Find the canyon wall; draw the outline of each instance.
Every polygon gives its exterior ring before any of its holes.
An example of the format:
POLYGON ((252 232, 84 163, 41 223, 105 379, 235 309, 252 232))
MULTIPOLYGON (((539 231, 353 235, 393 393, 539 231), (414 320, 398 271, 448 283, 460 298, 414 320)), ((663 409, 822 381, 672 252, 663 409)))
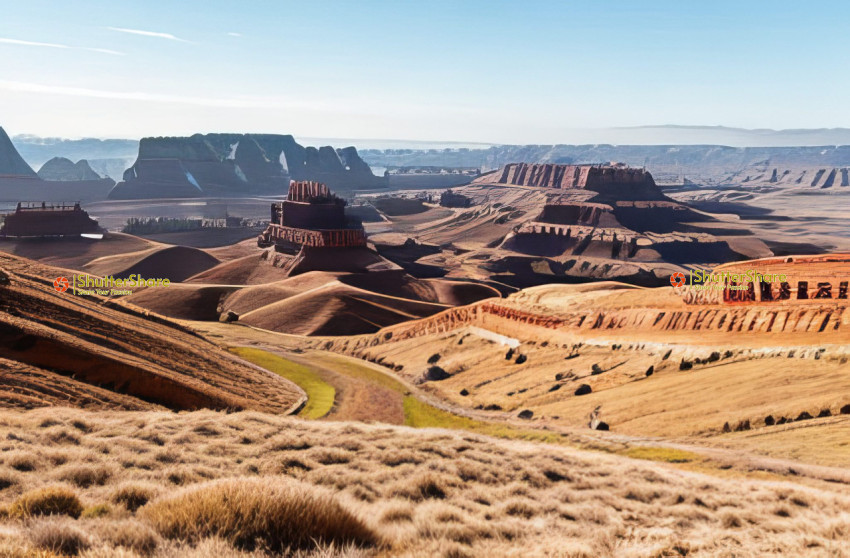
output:
POLYGON ((139 145, 139 155, 134 165, 124 173, 124 179, 110 194, 110 198, 119 199, 139 198, 259 195, 284 195, 290 180, 312 180, 322 182, 334 189, 346 191, 386 187, 386 178, 375 176, 353 147, 338 149, 328 146, 318 148, 301 146, 289 135, 257 134, 197 134, 190 137, 171 137, 143 138, 139 145))
POLYGON ((644 169, 631 168, 623 165, 577 165, 510 163, 495 172, 484 175, 472 182, 480 184, 506 184, 535 187, 542 187, 566 190, 578 189, 595 191, 604 196, 617 199, 640 200, 659 200, 665 198, 655 183, 651 174, 644 169))

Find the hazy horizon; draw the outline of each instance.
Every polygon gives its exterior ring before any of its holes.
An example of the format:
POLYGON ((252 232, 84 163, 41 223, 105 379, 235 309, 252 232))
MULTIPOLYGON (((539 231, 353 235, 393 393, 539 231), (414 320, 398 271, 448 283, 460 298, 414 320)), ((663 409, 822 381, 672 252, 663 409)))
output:
MULTIPOLYGON (((304 146, 316 146, 331 145, 338 147, 353 145, 359 149, 420 149, 449 148, 486 149, 493 146, 514 145, 586 145, 641 146, 717 146, 741 148, 828 147, 850 145, 850 128, 792 129, 788 130, 748 129, 713 126, 658 125, 654 126, 621 127, 578 130, 564 130, 563 141, 548 143, 507 143, 464 141, 457 139, 427 140, 408 138, 327 137, 293 134, 289 130, 262 131, 225 129, 181 134, 186 137, 198 133, 271 134, 290 134, 304 146)), ((47 144, 52 142, 97 140, 102 141, 139 141, 141 137, 99 137, 80 134, 73 136, 45 136, 5 129, 14 143, 47 144)), ((146 137, 156 137, 168 135, 156 133, 146 137)))

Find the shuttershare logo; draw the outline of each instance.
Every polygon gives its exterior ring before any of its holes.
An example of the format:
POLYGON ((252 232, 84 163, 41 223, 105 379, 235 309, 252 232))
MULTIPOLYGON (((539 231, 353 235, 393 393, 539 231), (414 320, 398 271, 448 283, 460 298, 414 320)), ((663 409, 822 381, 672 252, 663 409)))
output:
POLYGON ((685 283, 685 274, 682 272, 674 272, 670 278, 670 282, 673 287, 682 287, 685 283))
POLYGON ((66 292, 70 286, 69 280, 65 277, 59 277, 54 280, 53 285, 56 290, 61 293, 66 292))
POLYGON ((95 277, 88 275, 74 275, 71 280, 63 276, 57 277, 52 284, 57 292, 64 293, 70 289, 74 295, 123 296, 133 294, 132 288, 141 287, 151 287, 170 286, 171 282, 169 278, 145 278, 140 275, 133 274, 126 278, 102 277, 95 277))

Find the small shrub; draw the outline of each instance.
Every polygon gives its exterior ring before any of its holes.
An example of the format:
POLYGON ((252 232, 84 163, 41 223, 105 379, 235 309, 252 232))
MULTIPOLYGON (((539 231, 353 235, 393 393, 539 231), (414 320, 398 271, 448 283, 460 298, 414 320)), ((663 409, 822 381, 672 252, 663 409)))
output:
POLYGON ((533 518, 536 514, 534 506, 524 499, 514 499, 508 501, 502 506, 502 510, 506 515, 514 517, 521 517, 527 519, 533 518))
POLYGON ((134 512, 139 508, 149 502, 157 493, 157 488, 151 485, 133 483, 135 484, 125 484, 114 490, 110 498, 112 502, 123 506, 129 511, 134 512))
POLYGON ((71 422, 71 426, 82 432, 88 433, 91 432, 91 428, 84 420, 76 419, 71 422))
POLYGON ((382 515, 380 521, 382 523, 388 523, 409 522, 413 520, 413 508, 409 505, 394 505, 386 509, 382 515))
POLYGON ((404 479, 394 491, 393 495, 407 498, 413 501, 421 501, 427 499, 445 499, 447 496, 449 482, 442 476, 432 472, 428 472, 417 476, 409 480, 404 479))
POLYGON ((726 512, 721 518, 721 523, 723 527, 727 529, 738 528, 742 527, 743 523, 742 519, 738 516, 731 512, 726 512))
POLYGON ((60 479, 70 482, 81 488, 87 488, 93 485, 103 486, 110 476, 109 470, 103 467, 83 466, 71 466, 62 472, 60 479))
POLYGON ((80 438, 74 433, 62 428, 56 428, 54 429, 50 429, 43 434, 43 439, 52 444, 65 444, 80 445, 80 438))
POLYGON ((75 493, 69 489, 59 486, 48 486, 26 492, 15 501, 10 509, 10 515, 14 517, 23 518, 42 515, 67 515, 76 519, 82 514, 83 506, 75 493))
POLYGON ((288 548, 312 548, 323 543, 346 544, 353 543, 365 546, 376 545, 379 537, 361 520, 344 507, 329 493, 318 488, 290 479, 260 479, 239 478, 212 482, 187 489, 172 497, 152 502, 139 511, 166 538, 195 542, 208 537, 221 537, 238 548, 252 550, 259 544, 275 553, 288 548))
POLYGON ((20 472, 31 472, 38 469, 39 461, 36 455, 25 452, 10 452, 4 460, 6 464, 13 469, 20 472))
POLYGON ((55 519, 43 520, 31 526, 28 531, 28 535, 33 545, 37 547, 51 552, 68 556, 75 556, 91 547, 91 538, 77 527, 70 520, 54 518, 55 519))
POLYGON ((112 522, 104 526, 103 533, 104 538, 110 542, 113 546, 126 548, 142 555, 152 555, 157 548, 161 540, 158 534, 149 526, 135 520, 122 520, 124 521, 112 522))
POLYGON ((10 472, 2 471, 0 474, 0 490, 4 490, 18 483, 19 481, 15 475, 10 472))

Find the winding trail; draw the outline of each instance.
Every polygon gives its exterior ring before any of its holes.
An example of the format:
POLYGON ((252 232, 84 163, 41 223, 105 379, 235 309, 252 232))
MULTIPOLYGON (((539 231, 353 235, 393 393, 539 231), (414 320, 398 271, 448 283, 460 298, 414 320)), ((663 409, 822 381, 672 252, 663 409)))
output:
POLYGON ((674 440, 573 428, 536 421, 531 422, 518 419, 510 413, 473 410, 456 406, 401 378, 382 366, 350 356, 319 350, 302 350, 303 339, 298 336, 277 333, 253 328, 206 322, 186 322, 213 342, 255 347, 265 350, 314 370, 321 378, 335 387, 338 395, 332 410, 325 418, 332 420, 375 421, 393 424, 405 424, 403 398, 411 396, 428 405, 455 416, 491 424, 499 424, 514 428, 516 432, 533 430, 554 435, 564 444, 583 449, 593 449, 627 455, 632 448, 662 448, 687 452, 695 457, 690 462, 669 464, 676 467, 710 473, 767 476, 780 480, 792 480, 823 487, 826 482, 834 491, 836 483, 850 488, 850 469, 808 464, 794 460, 769 457, 746 451, 700 445, 691 440, 674 440))

